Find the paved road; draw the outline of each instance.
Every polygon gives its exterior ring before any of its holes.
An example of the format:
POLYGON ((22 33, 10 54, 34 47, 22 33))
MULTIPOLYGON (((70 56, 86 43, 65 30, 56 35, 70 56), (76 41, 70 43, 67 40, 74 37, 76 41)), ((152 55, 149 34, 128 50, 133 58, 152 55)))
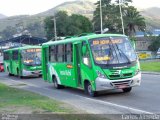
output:
POLYGON ((143 74, 142 77, 142 82, 140 87, 136 87, 129 93, 122 93, 122 91, 110 91, 103 93, 97 97, 93 98, 90 97, 84 94, 85 93, 81 90, 74 89, 70 88, 67 88, 59 90, 54 89, 52 84, 44 82, 41 78, 28 78, 20 80, 20 79, 14 76, 9 77, 4 73, 0 73, 0 82, 7 84, 24 89, 39 93, 40 94, 65 102, 85 111, 91 113, 95 113, 99 114, 100 113, 104 114, 109 113, 107 114, 118 113, 160 113, 160 75, 155 75, 143 74))

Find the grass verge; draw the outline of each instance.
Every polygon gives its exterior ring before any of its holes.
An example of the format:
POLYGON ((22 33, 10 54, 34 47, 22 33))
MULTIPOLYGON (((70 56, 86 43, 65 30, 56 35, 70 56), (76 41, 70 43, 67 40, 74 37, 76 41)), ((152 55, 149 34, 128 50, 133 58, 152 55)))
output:
POLYGON ((71 109, 70 108, 66 108, 64 104, 59 102, 37 94, 30 92, 14 88, 6 86, 7 85, 0 84, 0 113, 5 112, 17 112, 24 113, 41 113, 51 112, 66 113, 70 113, 71 111, 71 109))
POLYGON ((147 62, 149 61, 143 61, 145 62, 140 62, 142 72, 143 71, 147 71, 160 72, 160 61, 151 61, 147 62))
POLYGON ((18 114, 18 118, 21 119, 39 120, 46 119, 50 119, 67 120, 109 120, 109 119, 100 115, 85 114, 85 112, 79 113, 79 112, 68 105, 65 104, 54 100, 44 96, 27 91, 10 87, 0 83, 0 113, 5 114, 15 114, 15 117, 17 113, 18 114))

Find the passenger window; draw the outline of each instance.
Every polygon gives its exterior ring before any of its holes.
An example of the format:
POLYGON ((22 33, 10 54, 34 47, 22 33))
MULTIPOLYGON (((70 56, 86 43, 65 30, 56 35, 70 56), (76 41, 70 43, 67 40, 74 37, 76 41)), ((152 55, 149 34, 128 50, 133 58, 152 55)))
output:
POLYGON ((84 43, 83 41, 82 46, 82 60, 84 64, 90 67, 91 67, 91 62, 89 50, 88 46, 85 41, 84 43))
POLYGON ((9 60, 10 58, 9 53, 8 52, 4 52, 4 60, 9 60))
POLYGON ((13 51, 12 59, 14 60, 18 60, 18 51, 13 51))
POLYGON ((72 62, 72 44, 70 43, 66 45, 66 49, 64 50, 66 50, 65 54, 66 62, 72 62))
POLYGON ((58 62, 63 62, 63 56, 64 52, 63 47, 65 45, 58 45, 58 51, 57 56, 58 62))
POLYGON ((51 46, 50 45, 49 52, 49 61, 52 62, 56 62, 57 60, 57 46, 55 45, 51 46))

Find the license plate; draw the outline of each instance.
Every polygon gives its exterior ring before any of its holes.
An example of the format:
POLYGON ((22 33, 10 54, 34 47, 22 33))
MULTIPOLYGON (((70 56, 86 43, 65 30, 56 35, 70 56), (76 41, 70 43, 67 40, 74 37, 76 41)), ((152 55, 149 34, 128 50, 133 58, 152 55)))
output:
POLYGON ((38 74, 39 74, 39 71, 36 71, 33 73, 38 74))
POLYGON ((122 89, 128 87, 125 85, 119 85, 121 86, 117 86, 117 88, 122 89))

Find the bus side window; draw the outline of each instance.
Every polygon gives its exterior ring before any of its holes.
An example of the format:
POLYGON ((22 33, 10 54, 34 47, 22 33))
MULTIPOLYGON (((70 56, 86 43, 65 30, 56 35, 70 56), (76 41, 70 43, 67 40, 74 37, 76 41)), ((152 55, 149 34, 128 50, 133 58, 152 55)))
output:
POLYGON ((63 62, 63 52, 64 54, 63 47, 65 45, 61 44, 59 45, 58 46, 58 53, 57 54, 58 62, 63 62))
POLYGON ((89 49, 86 43, 87 42, 82 42, 82 60, 84 64, 90 67, 91 67, 91 62, 90 58, 89 49))
POLYGON ((8 52, 4 52, 4 60, 9 60, 10 58, 9 53, 8 52))
POLYGON ((53 45, 49 47, 49 61, 52 62, 56 62, 57 60, 57 46, 55 45, 53 45))
POLYGON ((64 50, 66 50, 65 54, 66 62, 70 63, 71 61, 72 63, 72 45, 73 44, 70 43, 66 44, 66 49, 64 50))
POLYGON ((14 51, 13 52, 12 59, 14 60, 18 60, 18 50, 14 51))

